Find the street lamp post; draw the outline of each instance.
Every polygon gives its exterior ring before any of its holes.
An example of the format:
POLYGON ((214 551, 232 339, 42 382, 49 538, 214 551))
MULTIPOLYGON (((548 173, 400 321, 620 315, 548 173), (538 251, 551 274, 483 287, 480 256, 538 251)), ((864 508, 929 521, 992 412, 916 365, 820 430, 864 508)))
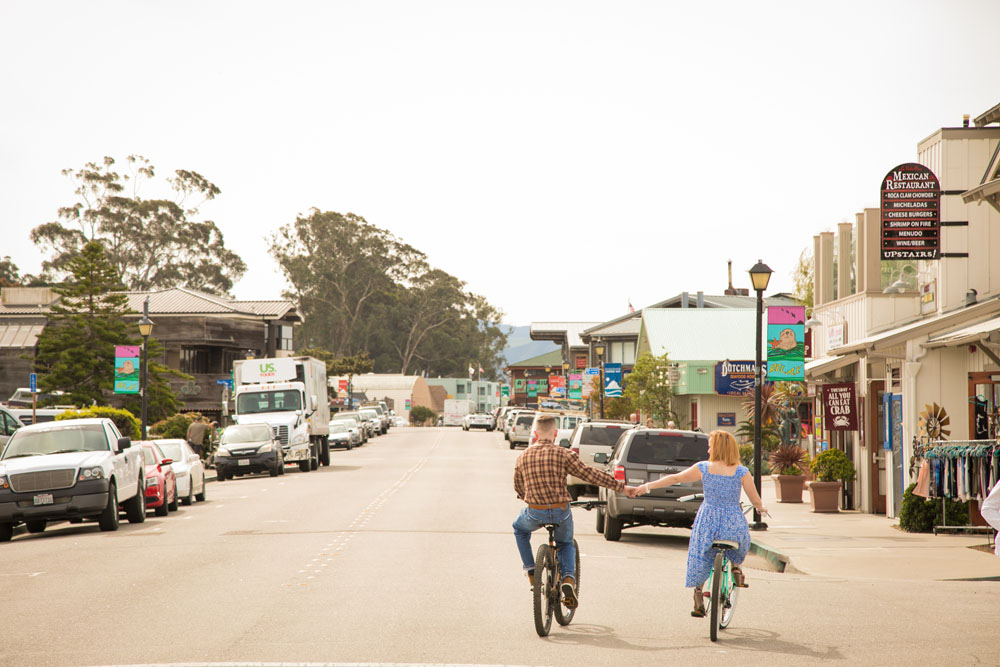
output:
POLYGON ((153 322, 148 318, 149 310, 149 296, 144 302, 143 315, 138 324, 138 328, 143 341, 142 346, 141 369, 141 437, 144 441, 147 437, 147 420, 148 398, 147 394, 148 340, 153 328, 153 322))
MULTIPOLYGON (((762 405, 762 386, 766 376, 762 361, 762 329, 763 307, 763 292, 767 287, 772 270, 759 259, 757 264, 749 270, 753 287, 756 293, 755 385, 754 390, 754 484, 759 496, 761 492, 762 447, 761 421, 762 405)), ((754 530, 767 530, 767 524, 763 523, 761 515, 755 508, 753 515, 754 521, 750 528, 754 530)))
POLYGON ((594 349, 598 358, 600 382, 599 391, 599 396, 600 404, 599 415, 600 419, 604 419, 604 374, 603 357, 605 350, 604 342, 598 342, 594 349))
POLYGON ((564 361, 562 365, 563 369, 563 376, 564 382, 563 393, 563 397, 567 402, 567 406, 569 399, 569 380, 568 378, 570 365, 568 361, 564 361))
POLYGON ((551 377, 551 365, 547 365, 545 368, 545 379, 547 390, 548 395, 551 399, 552 393, 552 388, 549 386, 551 377))

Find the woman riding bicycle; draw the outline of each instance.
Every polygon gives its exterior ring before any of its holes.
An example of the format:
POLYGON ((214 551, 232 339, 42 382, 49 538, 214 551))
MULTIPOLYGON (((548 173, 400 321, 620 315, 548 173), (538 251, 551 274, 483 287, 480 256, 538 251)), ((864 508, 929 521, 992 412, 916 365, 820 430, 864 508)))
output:
POLYGON ((745 491, 753 506, 763 515, 767 514, 747 468, 740 465, 738 445, 733 435, 717 429, 709 435, 709 460, 700 462, 679 473, 668 475, 638 487, 637 495, 645 495, 652 489, 702 480, 704 500, 696 515, 690 538, 687 564, 686 587, 694 587, 694 608, 691 616, 702 617, 706 614, 702 587, 712 570, 714 557, 712 545, 715 540, 732 540, 739 544, 739 549, 726 551, 726 555, 733 564, 732 569, 734 581, 737 586, 745 586, 745 578, 740 566, 749 550, 750 540, 748 524, 740 506, 740 487, 745 491))

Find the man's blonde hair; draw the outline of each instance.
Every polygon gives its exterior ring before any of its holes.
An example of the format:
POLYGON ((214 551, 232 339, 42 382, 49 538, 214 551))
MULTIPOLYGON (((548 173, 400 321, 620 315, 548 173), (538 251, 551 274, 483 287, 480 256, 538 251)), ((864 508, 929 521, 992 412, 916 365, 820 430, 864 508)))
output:
POLYGON ((721 430, 717 430, 710 433, 709 437, 710 447, 710 454, 709 461, 714 462, 720 462, 726 465, 740 465, 739 448, 736 439, 731 433, 721 430))
POLYGON ((535 421, 535 429, 539 432, 546 432, 546 433, 557 430, 557 421, 555 416, 551 415, 539 415, 535 421))

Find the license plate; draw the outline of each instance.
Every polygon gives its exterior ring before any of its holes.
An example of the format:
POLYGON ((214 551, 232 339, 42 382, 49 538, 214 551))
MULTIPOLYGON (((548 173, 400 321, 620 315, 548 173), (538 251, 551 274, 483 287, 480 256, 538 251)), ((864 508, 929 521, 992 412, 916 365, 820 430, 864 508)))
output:
POLYGON ((34 506, 53 504, 54 499, 52 494, 36 494, 34 497, 34 506))
POLYGON ((239 459, 238 461, 238 465, 242 466, 246 466, 250 465, 250 460, 248 459, 239 459))

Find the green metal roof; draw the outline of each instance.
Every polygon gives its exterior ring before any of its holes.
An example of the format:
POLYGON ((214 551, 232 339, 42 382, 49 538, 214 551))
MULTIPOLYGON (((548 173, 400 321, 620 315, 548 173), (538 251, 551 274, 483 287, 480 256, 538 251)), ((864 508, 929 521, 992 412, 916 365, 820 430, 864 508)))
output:
POLYGON ((549 366, 561 368, 563 361, 562 350, 553 350, 553 351, 525 360, 510 364, 508 368, 527 367, 544 367, 549 366))

